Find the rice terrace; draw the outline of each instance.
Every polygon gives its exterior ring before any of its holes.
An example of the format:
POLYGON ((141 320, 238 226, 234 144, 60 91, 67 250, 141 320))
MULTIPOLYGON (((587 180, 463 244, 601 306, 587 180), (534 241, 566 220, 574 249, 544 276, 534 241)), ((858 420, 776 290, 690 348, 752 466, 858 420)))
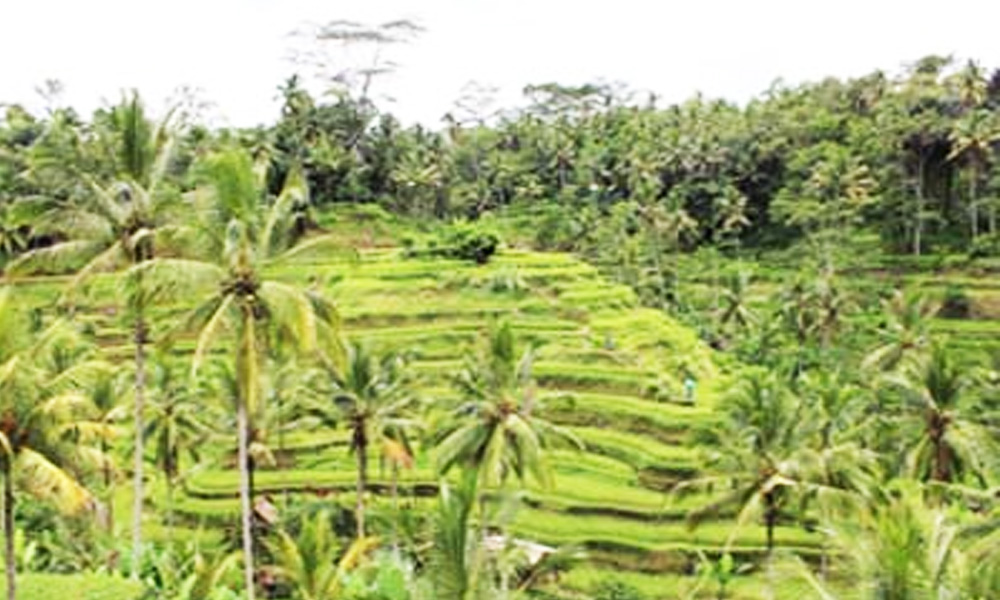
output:
POLYGON ((760 86, 753 97, 670 96, 601 79, 583 83, 525 81, 513 100, 487 85, 465 85, 439 120, 414 117, 396 79, 434 33, 433 24, 396 18, 365 22, 342 19, 295 31, 294 71, 270 86, 274 109, 259 122, 229 121, 195 89, 185 87, 165 104, 126 81, 95 109, 47 79, 29 100, 0 86, 0 467, 4 571, 0 581, 8 599, 167 600, 642 600, 693 599, 993 600, 1000 594, 1000 72, 974 58, 931 54, 882 70, 760 86))

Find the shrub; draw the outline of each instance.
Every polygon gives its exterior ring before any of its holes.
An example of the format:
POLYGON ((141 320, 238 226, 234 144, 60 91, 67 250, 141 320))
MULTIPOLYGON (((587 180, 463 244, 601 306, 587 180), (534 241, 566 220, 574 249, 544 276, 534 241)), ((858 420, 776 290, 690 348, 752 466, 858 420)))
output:
POLYGON ((492 274, 484 284, 491 291, 495 293, 504 293, 516 295, 521 295, 530 290, 530 287, 525 281, 516 267, 501 270, 492 274))
POLYGON ((422 240, 412 236, 402 238, 403 256, 409 258, 442 257, 473 261, 480 265, 486 264, 498 249, 501 242, 500 237, 493 231, 482 226, 469 223, 457 223, 439 231, 436 235, 427 237, 422 240))
POLYGON ((961 319, 970 318, 972 311, 972 301, 963 288, 955 285, 949 285, 945 290, 938 316, 942 318, 955 319, 961 319))
POLYGON ((995 257, 1000 256, 1000 234, 996 233, 982 235, 976 238, 971 244, 968 251, 970 258, 978 258, 995 257))
POLYGON ((480 265, 486 264, 496 252, 500 243, 500 237, 495 233, 473 225, 464 223, 455 225, 444 232, 440 245, 445 255, 454 258, 473 261, 480 265))

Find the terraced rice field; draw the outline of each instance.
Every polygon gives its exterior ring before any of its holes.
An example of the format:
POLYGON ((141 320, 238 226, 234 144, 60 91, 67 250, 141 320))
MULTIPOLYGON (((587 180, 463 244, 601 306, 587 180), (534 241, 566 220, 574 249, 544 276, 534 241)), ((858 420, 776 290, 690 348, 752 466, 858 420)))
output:
MULTIPOLYGON (((702 553, 715 555, 728 546, 741 561, 754 562, 764 553, 764 531, 752 525, 736 532, 726 514, 693 530, 685 523, 686 512, 710 499, 694 497, 679 500, 663 493, 677 482, 697 475, 703 458, 692 433, 717 419, 714 407, 729 380, 716 355, 690 331, 656 310, 640 308, 631 290, 605 281, 595 269, 567 255, 506 251, 485 267, 452 261, 404 258, 398 249, 366 250, 355 258, 331 257, 318 251, 270 273, 279 278, 318 285, 338 303, 347 337, 378 349, 407 351, 419 376, 423 395, 432 403, 456 396, 450 379, 493 319, 508 319, 521 343, 537 345, 536 377, 541 409, 548 418, 569 428, 585 443, 585 451, 560 450, 553 453, 554 486, 528 486, 508 528, 517 536, 553 546, 572 545, 586 550, 588 558, 551 591, 569 598, 611 576, 631 578, 653 598, 671 598, 688 583, 702 553), (686 398, 681 382, 689 375, 698 382, 693 398, 686 398)), ((272 497, 335 502, 350 508, 355 484, 354 463, 344 431, 300 430, 286 434, 280 442, 283 469, 259 470, 255 476, 256 493, 272 497)), ((237 473, 231 469, 229 438, 220 438, 211 460, 188 477, 173 506, 181 527, 175 535, 219 539, 237 522, 237 473)), ((90 306, 83 312, 109 357, 128 357, 128 340, 109 300, 114 281, 109 277, 96 281, 90 306)), ((438 482, 428 450, 419 454, 413 469, 401 473, 401 510, 418 512, 433 499, 438 482)), ((777 544, 810 554, 820 552, 820 538, 799 528, 778 527, 777 544)), ((389 474, 372 468, 373 512, 391 511, 389 474)), ((147 519, 155 535, 162 535, 166 506, 161 482, 155 482, 147 519)), ((33 282, 40 300, 51 300, 58 278, 33 282)), ((745 577, 736 597, 757 598, 756 576, 745 577)), ((119 512, 124 523, 129 503, 123 489, 119 512)), ((181 342, 176 349, 180 361, 193 345, 181 342)))
MULTIPOLYGON (((962 355, 965 360, 988 364, 1000 358, 1000 265, 993 259, 969 259, 961 255, 921 257, 882 255, 875 248, 869 256, 862 252, 839 270, 839 284, 849 297, 846 319, 857 329, 851 341, 856 351, 870 350, 879 343, 878 328, 885 320, 877 300, 897 289, 921 295, 939 303, 950 293, 960 292, 969 300, 970 314, 964 318, 934 318, 930 324, 932 333, 962 355)), ((680 284, 682 297, 696 308, 693 314, 698 319, 707 319, 716 305, 715 286, 742 271, 749 279, 745 295, 747 306, 761 314, 777 311, 775 297, 780 290, 794 280, 802 267, 801 260, 769 255, 757 260, 720 261, 717 275, 705 267, 705 261, 688 256, 679 259, 680 284)))

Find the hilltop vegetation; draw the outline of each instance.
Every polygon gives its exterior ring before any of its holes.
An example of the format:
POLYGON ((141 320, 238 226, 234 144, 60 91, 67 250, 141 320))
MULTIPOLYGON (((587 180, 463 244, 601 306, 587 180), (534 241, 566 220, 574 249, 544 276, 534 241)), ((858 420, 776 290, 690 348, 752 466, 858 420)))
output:
POLYGON ((441 131, 401 125, 349 84, 329 102, 310 96, 293 77, 282 88, 284 106, 276 124, 251 130, 211 129, 184 111, 154 122, 135 93, 86 119, 64 106, 38 116, 11 105, 0 125, 0 452, 8 598, 47 594, 116 599, 346 598, 372 600, 507 598, 992 598, 1000 594, 998 507, 1000 420, 998 240, 1000 74, 928 56, 901 72, 772 89, 744 107, 700 97, 667 108, 607 86, 530 86, 525 109, 504 116, 457 109, 441 131))

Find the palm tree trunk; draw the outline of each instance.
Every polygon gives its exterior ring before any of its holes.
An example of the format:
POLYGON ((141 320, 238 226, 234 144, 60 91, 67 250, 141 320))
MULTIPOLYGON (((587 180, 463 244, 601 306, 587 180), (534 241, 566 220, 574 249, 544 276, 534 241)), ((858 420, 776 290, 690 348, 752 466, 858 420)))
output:
POLYGON ((934 462, 932 478, 936 481, 947 483, 951 481, 951 456, 949 448, 945 442, 942 435, 933 437, 932 442, 934 449, 934 462))
POLYGON ((975 240, 979 235, 978 218, 977 191, 978 168, 972 168, 970 176, 970 186, 969 193, 970 211, 972 234, 972 239, 975 240))
POLYGON ((168 542, 172 547, 174 539, 174 478, 169 471, 166 474, 167 496, 167 516, 168 542))
POLYGON ((391 497, 393 516, 392 520, 393 534, 393 545, 394 551, 398 552, 399 547, 398 522, 399 518, 398 493, 399 466, 397 461, 393 459, 391 467, 391 497))
POLYGON ((362 432, 359 436, 356 432, 356 446, 358 474, 356 492, 356 508, 357 536, 360 540, 365 537, 365 510, 364 497, 367 486, 367 442, 362 432))
MULTIPOLYGON (((134 327, 135 360, 134 407, 134 454, 133 477, 133 511, 132 534, 132 579, 138 579, 142 561, 142 515, 144 500, 144 443, 143 445, 145 390, 145 355, 146 329, 140 298, 140 304, 134 327)), ((141 295, 141 281, 139 294, 141 295)))
POLYGON ((770 492, 764 495, 765 512, 766 540, 766 551, 769 558, 772 554, 774 546, 774 532, 777 514, 774 499, 770 492))
POLYGON ((14 548, 14 497, 11 465, 10 461, 12 457, 8 456, 4 458, 3 475, 4 482, 3 499, 3 518, 7 599, 16 600, 16 566, 14 548))
POLYGON ((237 403, 238 465, 240 476, 240 491, 241 513, 242 542, 244 557, 244 572, 247 600, 254 600, 254 566, 252 524, 252 510, 250 494, 249 451, 249 423, 247 407, 245 402, 241 397, 237 403))
POLYGON ((102 469, 104 488, 106 496, 106 521, 105 525, 108 533, 114 535, 114 484, 110 461, 108 458, 109 451, 106 442, 101 441, 101 449, 103 464, 102 469))
POLYGON ((922 247, 923 219, 923 214, 925 201, 924 196, 924 177, 925 163, 922 150, 918 163, 918 170, 916 186, 917 192, 917 208, 915 217, 914 229, 913 250, 915 256, 920 256, 922 247))
POLYGON ((286 461, 284 425, 283 419, 284 413, 282 395, 278 394, 277 398, 278 402, 278 443, 277 466, 281 474, 282 496, 283 510, 287 512, 289 503, 289 487, 286 475, 286 461))

